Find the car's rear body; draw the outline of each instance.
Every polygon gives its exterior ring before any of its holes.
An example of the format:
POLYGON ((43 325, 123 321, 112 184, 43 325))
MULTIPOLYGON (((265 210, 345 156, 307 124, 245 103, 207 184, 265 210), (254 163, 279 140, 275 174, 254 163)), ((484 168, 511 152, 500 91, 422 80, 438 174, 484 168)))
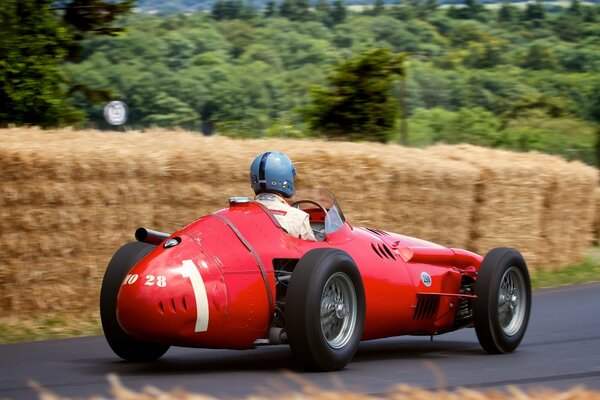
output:
POLYGON ((462 250, 453 250, 425 241, 379 230, 355 227, 345 221, 326 235, 325 241, 311 242, 291 237, 279 225, 268 209, 253 201, 232 201, 229 207, 200 219, 169 236, 176 241, 165 240, 130 270, 119 291, 116 310, 119 323, 129 335, 147 341, 182 346, 214 348, 249 348, 261 341, 268 341, 273 329, 284 330, 285 298, 287 284, 297 262, 310 250, 318 248, 335 248, 347 253, 355 262, 363 281, 366 300, 366 312, 362 340, 407 334, 430 335, 447 332, 472 324, 471 302, 474 296, 472 290, 482 259, 479 255, 462 250))

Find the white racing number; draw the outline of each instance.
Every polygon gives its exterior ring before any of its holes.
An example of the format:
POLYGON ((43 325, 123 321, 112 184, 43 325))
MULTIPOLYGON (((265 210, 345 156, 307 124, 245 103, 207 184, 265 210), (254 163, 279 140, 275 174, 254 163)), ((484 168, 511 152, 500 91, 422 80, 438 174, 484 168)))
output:
POLYGON ((184 260, 182 269, 180 270, 182 277, 190 279, 195 298, 197 311, 195 328, 195 332, 203 332, 207 331, 209 318, 209 314, 208 299, 205 286, 201 275, 195 263, 191 260, 184 260))
POLYGON ((138 274, 128 274, 125 278, 122 284, 124 285, 129 284, 129 285, 133 284, 138 280, 139 276, 138 274))
MULTIPOLYGON (((147 286, 153 286, 155 285, 159 287, 167 287, 167 281, 165 276, 146 275, 145 278, 146 279, 144 285, 147 286)), ((138 281, 139 275, 137 274, 128 274, 125 278, 122 284, 125 285, 132 285, 138 281)))
POLYGON ((166 287, 167 285, 166 277, 164 276, 158 276, 150 275, 146 275, 146 280, 145 285, 148 286, 153 286, 155 285, 159 287, 166 287))

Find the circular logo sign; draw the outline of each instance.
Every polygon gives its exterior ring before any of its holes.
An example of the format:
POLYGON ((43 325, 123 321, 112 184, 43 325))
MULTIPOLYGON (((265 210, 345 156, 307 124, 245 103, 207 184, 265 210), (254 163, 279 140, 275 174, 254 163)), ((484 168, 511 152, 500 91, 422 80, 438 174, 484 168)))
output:
POLYGON ((432 279, 430 275, 426 272, 422 272, 421 275, 421 279, 423 283, 426 287, 430 287, 432 283, 432 279))
POLYGON ((127 120, 127 108, 126 104, 120 101, 110 101, 104 108, 104 117, 107 122, 111 125, 117 126, 124 124, 127 120))

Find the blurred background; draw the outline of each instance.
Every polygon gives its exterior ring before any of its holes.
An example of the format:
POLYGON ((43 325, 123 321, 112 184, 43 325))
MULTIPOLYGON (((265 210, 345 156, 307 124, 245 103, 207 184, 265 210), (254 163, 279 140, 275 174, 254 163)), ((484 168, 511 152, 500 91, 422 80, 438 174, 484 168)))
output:
POLYGON ((464 143, 516 150, 538 150, 597 165, 600 115, 600 3, 578 1, 481 2, 475 1, 402 0, 390 3, 383 0, 202 0, 125 0, 121 1, 79 0, 4 0, 0 16, 0 125, 74 126, 80 128, 110 129, 103 116, 103 106, 110 100, 122 100, 130 109, 125 129, 166 128, 179 127, 208 135, 217 134, 238 137, 319 137, 399 143, 420 148, 437 142, 464 143))

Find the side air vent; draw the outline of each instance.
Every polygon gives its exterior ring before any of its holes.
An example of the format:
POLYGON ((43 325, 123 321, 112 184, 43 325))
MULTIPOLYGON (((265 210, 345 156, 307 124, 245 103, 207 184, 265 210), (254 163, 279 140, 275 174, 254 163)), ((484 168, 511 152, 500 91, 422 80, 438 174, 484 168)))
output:
POLYGON ((380 246, 384 248, 383 249, 391 259, 395 260, 395 257, 388 247, 384 244, 380 246))
POLYGON ((425 320, 433 318, 437 312, 439 305, 439 296, 420 296, 417 303, 415 310, 413 320, 425 320))
POLYGON ((173 313, 183 312, 188 313, 188 301, 185 296, 181 298, 180 304, 174 297, 164 302, 161 299, 158 304, 158 310, 159 314, 164 315, 168 312, 173 313))
POLYGON ((379 236, 391 236, 386 232, 378 229, 366 228, 365 229, 379 236))
POLYGON ((383 258, 383 257, 380 252, 377 248, 372 242, 371 245, 371 246, 374 252, 381 258, 383 258))
POLYGON ((381 258, 391 259, 396 260, 395 256, 393 254, 389 248, 384 244, 377 244, 371 243, 371 246, 374 252, 381 258))

